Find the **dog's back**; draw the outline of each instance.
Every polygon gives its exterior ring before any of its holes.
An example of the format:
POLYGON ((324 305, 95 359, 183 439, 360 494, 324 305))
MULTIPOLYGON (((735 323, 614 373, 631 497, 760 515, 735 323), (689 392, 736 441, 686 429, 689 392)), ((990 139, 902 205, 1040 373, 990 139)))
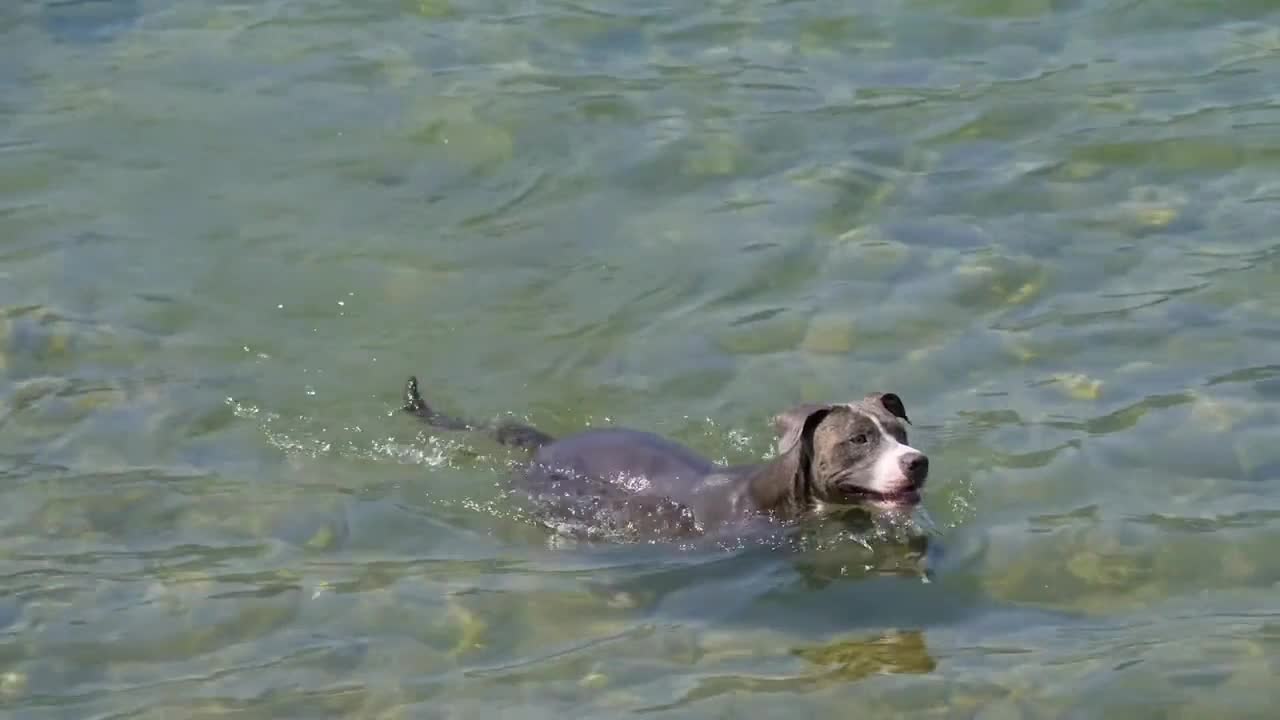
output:
POLYGON ((533 465, 544 468, 554 468, 557 473, 575 476, 585 483, 591 478, 607 481, 637 493, 660 494, 682 500, 691 485, 715 469, 712 463, 684 446, 654 433, 620 428, 589 430, 541 446, 533 455, 533 465))
POLYGON ((681 445, 651 433, 625 429, 597 429, 556 440, 539 447, 518 481, 533 503, 555 524, 558 531, 580 536, 690 537, 700 535, 704 530, 693 507, 697 484, 715 469, 709 461, 681 445))
POLYGON ((712 463, 684 446, 652 433, 619 428, 586 431, 551 442, 537 449, 521 480, 527 491, 539 505, 558 508, 586 497, 601 519, 612 525, 643 523, 662 535, 686 535, 693 529, 690 506, 696 504, 696 488, 699 482, 715 469, 712 463))

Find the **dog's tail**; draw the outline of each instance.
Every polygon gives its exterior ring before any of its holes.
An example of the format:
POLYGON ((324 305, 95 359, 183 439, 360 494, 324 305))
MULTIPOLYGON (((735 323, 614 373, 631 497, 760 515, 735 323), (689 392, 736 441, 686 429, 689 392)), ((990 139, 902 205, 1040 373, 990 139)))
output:
POLYGON ((403 410, 417 416, 433 427, 450 430, 475 430, 478 426, 461 419, 442 414, 434 409, 421 397, 416 376, 412 376, 408 379, 405 389, 403 410))
POLYGON ((443 414, 430 406, 421 396, 416 376, 411 376, 406 384, 402 409, 420 418, 431 426, 447 430, 464 431, 487 430, 491 436, 501 444, 530 451, 534 450, 554 441, 553 437, 533 427, 509 421, 505 421, 495 425, 473 423, 462 419, 443 414))

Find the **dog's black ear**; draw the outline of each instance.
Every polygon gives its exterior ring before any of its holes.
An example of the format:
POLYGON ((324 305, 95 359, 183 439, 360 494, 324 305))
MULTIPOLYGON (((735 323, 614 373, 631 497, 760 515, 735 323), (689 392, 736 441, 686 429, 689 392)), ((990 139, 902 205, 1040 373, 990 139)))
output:
POLYGON ((779 456, 784 455, 797 447, 807 431, 811 431, 835 406, 831 404, 802 404, 777 415, 773 419, 775 428, 779 434, 777 445, 777 452, 779 456))
POLYGON ((909 424, 912 424, 906 413, 905 407, 900 397, 893 393, 875 393, 868 396, 865 401, 872 404, 878 405, 892 415, 904 421, 909 424))

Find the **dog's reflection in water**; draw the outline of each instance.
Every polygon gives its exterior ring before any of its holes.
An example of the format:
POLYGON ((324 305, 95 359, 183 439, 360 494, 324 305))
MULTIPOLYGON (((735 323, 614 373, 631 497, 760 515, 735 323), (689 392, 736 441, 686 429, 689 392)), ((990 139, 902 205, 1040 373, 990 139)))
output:
POLYGON ((933 578, 933 566, 941 549, 927 515, 919 514, 914 516, 896 515, 887 517, 876 513, 854 510, 800 531, 793 543, 799 551, 793 561, 793 566, 809 589, 820 589, 837 580, 849 580, 868 576, 887 575, 918 579, 929 583, 933 578))

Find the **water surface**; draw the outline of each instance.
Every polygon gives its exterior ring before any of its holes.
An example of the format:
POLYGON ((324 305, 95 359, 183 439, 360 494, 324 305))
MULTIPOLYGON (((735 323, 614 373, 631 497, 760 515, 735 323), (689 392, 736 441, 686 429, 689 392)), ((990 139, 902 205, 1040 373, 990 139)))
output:
POLYGON ((1275 441, 1280 413, 1280 14, 1270 2, 991 0, 628 2, 401 0, 19 0, 0 7, 0 708, 13 719, 749 717, 1162 718, 1269 717, 1280 698, 1280 448, 1275 441), (442 408, 485 419, 511 413, 556 434, 611 423, 660 431, 726 462, 759 459, 773 442, 767 419, 789 405, 893 390, 902 396, 934 469, 923 510, 936 528, 923 559, 895 534, 816 523, 798 536, 721 548, 558 543, 509 502, 501 478, 513 456, 477 438, 434 434, 394 410, 409 373, 442 408))

